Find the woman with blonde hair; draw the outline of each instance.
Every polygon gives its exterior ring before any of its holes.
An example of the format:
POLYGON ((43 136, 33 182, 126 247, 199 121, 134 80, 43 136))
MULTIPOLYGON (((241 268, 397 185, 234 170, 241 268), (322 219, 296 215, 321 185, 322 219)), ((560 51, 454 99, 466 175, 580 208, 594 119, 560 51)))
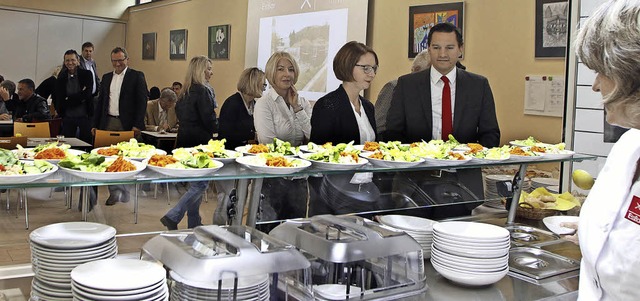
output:
POLYGON ((613 146, 601 171, 582 208, 579 221, 578 234, 582 255, 580 274, 579 300, 640 300, 640 293, 635 286, 640 282, 640 239, 640 147, 640 0, 610 0, 603 4, 584 23, 578 34, 576 42, 577 54, 585 65, 597 73, 592 89, 602 94, 607 123, 630 129, 613 146))
MULTIPOLYGON (((205 56, 196 56, 190 61, 182 90, 176 105, 176 112, 180 125, 178 129, 176 147, 190 147, 202 144, 207 144, 212 137, 217 128, 216 114, 214 110, 216 106, 215 94, 209 82, 213 73, 212 68, 212 61, 205 56)), ((208 181, 190 182, 190 187, 175 206, 161 218, 160 222, 170 230, 176 230, 186 211, 188 218, 188 228, 193 228, 202 224, 199 209, 203 194, 208 185, 208 181)))

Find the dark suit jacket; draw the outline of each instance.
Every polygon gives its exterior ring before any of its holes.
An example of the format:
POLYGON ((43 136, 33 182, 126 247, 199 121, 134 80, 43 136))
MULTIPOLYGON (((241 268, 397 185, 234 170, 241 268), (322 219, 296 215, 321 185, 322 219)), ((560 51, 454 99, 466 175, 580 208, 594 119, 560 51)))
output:
POLYGON ((46 79, 40 83, 35 90, 35 93, 41 96, 46 99, 47 99, 55 93, 56 83, 56 77, 52 76, 51 76, 46 79))
POLYGON ((193 84, 185 95, 176 103, 176 111, 178 119, 180 123, 178 130, 176 145, 178 147, 189 147, 208 143, 217 129, 217 123, 216 114, 214 110, 214 94, 207 87, 197 84, 193 84))
MULTIPOLYGON (((457 70, 453 136, 461 143, 476 142, 488 147, 498 146, 500 142, 500 132, 495 111, 494 99, 488 81, 485 77, 462 70, 458 68, 457 70)), ((399 78, 393 96, 387 119, 387 129, 385 137, 390 140, 398 140, 407 143, 423 140, 428 141, 432 139, 432 129, 433 123, 430 84, 430 68, 420 72, 408 74, 399 78)))
MULTIPOLYGON (((157 126, 159 126, 161 121, 160 116, 159 99, 154 99, 156 100, 151 100, 147 102, 145 119, 145 127, 147 131, 155 131, 157 126)), ((174 106, 167 111, 167 120, 169 129, 175 128, 178 122, 174 106)))
POLYGON ((226 139, 225 147, 228 149, 233 149, 238 146, 242 146, 247 144, 249 140, 256 140, 256 134, 254 125, 253 116, 248 113, 241 95, 238 91, 226 99, 221 108, 219 120, 219 139, 226 139))
POLYGON ((80 105, 85 104, 88 116, 92 116, 94 112, 93 104, 92 89, 93 81, 91 72, 83 69, 77 69, 76 74, 78 78, 79 87, 81 91, 78 93, 73 94, 67 93, 67 82, 69 77, 68 70, 64 69, 60 73, 56 81, 55 89, 52 98, 52 102, 58 114, 64 118, 66 109, 79 106, 80 105))
MULTIPOLYGON (((354 140, 354 144, 360 144, 360 135, 357 121, 347 95, 341 84, 337 89, 322 97, 314 104, 311 120, 311 130, 310 141, 318 144, 322 144, 327 142, 340 143, 347 143, 354 140)), ((365 112, 372 127, 375 133, 376 129, 374 106, 369 100, 360 97, 361 102, 365 112)))
MULTIPOLYGON (((119 102, 119 117, 124 130, 132 130, 133 126, 141 130, 145 129, 144 119, 146 111, 147 95, 148 93, 146 81, 143 73, 130 68, 126 69, 121 88, 119 102)), ((93 120, 93 127, 99 129, 106 129, 109 102, 110 87, 113 76, 113 71, 103 75, 98 99, 93 120)))
POLYGON ((48 104, 47 100, 35 93, 33 93, 31 97, 25 101, 21 100, 17 100, 17 103, 15 103, 15 109, 13 109, 13 120, 16 120, 21 117, 23 122, 33 122, 46 120, 51 118, 48 104))
MULTIPOLYGON (((98 94, 100 89, 100 80, 97 71, 95 60, 91 62, 91 67, 95 75, 93 80, 95 81, 96 85, 96 91, 94 96, 98 94)), ((85 65, 86 61, 80 54, 79 57, 79 68, 84 70, 88 70, 85 65)))

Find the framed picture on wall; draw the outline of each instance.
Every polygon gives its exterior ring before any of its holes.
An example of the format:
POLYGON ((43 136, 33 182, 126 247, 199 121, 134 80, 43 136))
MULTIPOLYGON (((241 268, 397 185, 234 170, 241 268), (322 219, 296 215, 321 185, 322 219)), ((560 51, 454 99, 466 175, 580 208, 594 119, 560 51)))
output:
POLYGON ((416 6, 410 6, 409 11, 408 52, 408 58, 414 58, 418 53, 427 48, 427 37, 430 30, 433 26, 439 23, 450 23, 458 27, 463 33, 463 14, 464 2, 451 3, 416 6))
POLYGON ((208 57, 211 59, 218 59, 227 60, 229 59, 230 25, 229 24, 225 25, 221 25, 211 26, 208 29, 208 57))
POLYGON ((170 40, 169 46, 170 44, 169 54, 170 60, 185 60, 187 53, 187 29, 182 29, 178 30, 170 30, 170 40))
POLYGON ((142 38, 142 59, 145 60, 155 60, 156 46, 156 33, 154 32, 152 33, 143 33, 142 38))
POLYGON ((568 15, 569 5, 567 0, 536 0, 535 35, 535 58, 564 58, 566 50, 568 27, 568 15))

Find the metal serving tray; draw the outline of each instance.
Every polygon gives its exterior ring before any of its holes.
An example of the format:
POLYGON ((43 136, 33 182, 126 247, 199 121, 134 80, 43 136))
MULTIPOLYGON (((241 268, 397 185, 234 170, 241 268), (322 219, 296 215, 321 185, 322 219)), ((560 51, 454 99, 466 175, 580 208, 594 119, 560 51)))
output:
POLYGON ((577 270, 579 269, 580 265, 578 261, 537 248, 527 247, 517 247, 511 249, 509 255, 509 267, 511 272, 517 273, 538 280, 577 270))
POLYGON ((537 246, 555 242, 561 237, 551 232, 547 231, 537 228, 529 226, 523 225, 512 225, 510 226, 505 226, 505 229, 509 230, 511 238, 512 243, 517 246, 537 246))

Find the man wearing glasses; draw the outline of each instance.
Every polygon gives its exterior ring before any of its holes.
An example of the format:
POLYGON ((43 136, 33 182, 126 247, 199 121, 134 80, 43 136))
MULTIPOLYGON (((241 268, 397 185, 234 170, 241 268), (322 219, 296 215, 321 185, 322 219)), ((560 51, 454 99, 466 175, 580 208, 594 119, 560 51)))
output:
MULTIPOLYGON (((95 135, 95 129, 114 131, 128 131, 133 130, 136 137, 140 140, 141 129, 145 128, 144 118, 146 113, 147 96, 148 92, 144 73, 128 67, 128 55, 125 49, 120 47, 116 47, 111 52, 111 60, 114 71, 103 75, 100 87, 100 91, 93 121, 92 135, 95 135)), ((111 194, 105 205, 113 205, 117 202, 129 202, 129 191, 123 186, 108 186, 111 194)))

